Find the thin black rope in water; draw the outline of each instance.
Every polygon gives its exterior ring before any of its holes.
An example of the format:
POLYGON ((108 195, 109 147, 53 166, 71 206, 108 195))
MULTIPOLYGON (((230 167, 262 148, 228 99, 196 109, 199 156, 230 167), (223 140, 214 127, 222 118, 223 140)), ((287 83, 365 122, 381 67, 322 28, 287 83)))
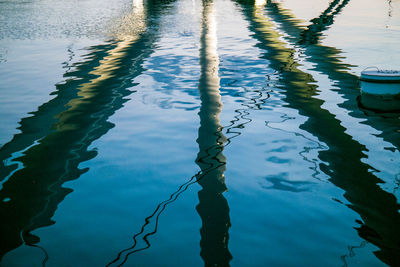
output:
POLYGON ((249 98, 242 96, 249 101, 247 104, 245 99, 241 105, 248 108, 246 109, 237 109, 234 111, 238 114, 231 120, 229 125, 222 127, 216 132, 214 133, 218 138, 216 142, 222 145, 213 145, 206 149, 206 155, 196 161, 204 164, 208 164, 209 166, 206 170, 200 171, 194 175, 186 182, 180 186, 175 192, 171 194, 169 198, 159 203, 153 213, 149 216, 145 218, 145 222, 142 226, 140 231, 133 236, 133 242, 132 246, 119 252, 116 258, 107 264, 107 267, 118 262, 122 258, 123 253, 128 252, 117 266, 121 266, 126 263, 130 255, 147 249, 151 246, 148 238, 152 235, 156 234, 158 228, 159 218, 168 205, 176 201, 180 195, 188 189, 192 184, 196 183, 205 177, 209 173, 227 164, 219 160, 218 157, 225 147, 226 147, 230 144, 232 139, 237 137, 242 134, 241 132, 233 129, 244 129, 244 126, 252 121, 252 119, 247 117, 250 113, 249 110, 258 110, 262 109, 262 105, 266 103, 266 99, 270 97, 270 91, 266 91, 265 86, 260 90, 256 90, 250 91, 244 87, 241 87, 247 92, 257 93, 257 98, 249 98), (142 238, 146 244, 146 246, 141 248, 135 249, 138 243, 137 238, 145 232, 145 228, 151 223, 151 219, 155 216, 155 225, 153 230, 145 234, 142 238), (222 138, 221 132, 225 129, 226 134, 235 134, 227 139, 225 145, 218 139, 222 138), (203 161, 209 157, 219 163, 216 165, 203 161), (214 153, 209 153, 214 149, 218 150, 214 153), (263 96, 265 92, 266 97, 263 96))
POLYGON ((352 246, 348 246, 348 254, 343 255, 340 257, 343 263, 342 267, 347 267, 348 265, 346 258, 352 258, 356 256, 355 249, 363 249, 369 242, 364 240, 364 241, 361 242, 360 245, 352 246))
POLYGON ((41 246, 32 244, 28 244, 26 243, 27 246, 35 247, 40 249, 44 254, 44 259, 42 261, 42 267, 45 267, 47 262, 49 258, 49 256, 45 248, 41 246))

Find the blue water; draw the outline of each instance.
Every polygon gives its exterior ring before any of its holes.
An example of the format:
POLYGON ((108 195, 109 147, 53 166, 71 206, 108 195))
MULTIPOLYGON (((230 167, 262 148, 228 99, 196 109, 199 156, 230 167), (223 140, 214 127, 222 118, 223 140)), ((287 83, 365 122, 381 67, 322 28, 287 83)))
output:
POLYGON ((12 1, 0 1, 0 266, 353 266, 400 266, 399 190, 400 182, 400 114, 368 110, 359 103, 359 72, 369 66, 397 69, 400 61, 400 4, 395 1, 297 1, 199 1, 195 0, 143 1, 12 1))

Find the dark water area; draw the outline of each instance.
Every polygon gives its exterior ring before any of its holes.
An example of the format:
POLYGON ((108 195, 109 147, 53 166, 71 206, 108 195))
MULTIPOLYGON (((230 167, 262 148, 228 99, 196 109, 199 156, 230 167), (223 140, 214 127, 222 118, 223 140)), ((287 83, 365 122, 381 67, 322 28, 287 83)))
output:
POLYGON ((367 0, 315 1, 186 0, 82 1, 14 1, 0 1, 0 185, 0 266, 364 266, 400 266, 400 113, 384 113, 366 109, 360 103, 359 72, 369 66, 398 69, 400 60, 400 2, 367 0))

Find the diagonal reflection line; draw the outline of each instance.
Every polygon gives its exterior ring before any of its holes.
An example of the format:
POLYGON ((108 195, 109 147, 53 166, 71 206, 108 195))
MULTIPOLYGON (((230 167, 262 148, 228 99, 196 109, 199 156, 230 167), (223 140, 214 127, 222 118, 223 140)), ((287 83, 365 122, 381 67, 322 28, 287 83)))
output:
POLYGON ((40 238, 30 234, 36 229, 54 224, 52 218, 59 204, 72 190, 61 186, 66 182, 77 179, 89 169, 79 169, 79 164, 91 159, 97 155, 97 151, 88 149, 91 144, 109 131, 115 125, 107 120, 128 101, 125 97, 134 92, 131 87, 136 85, 132 80, 143 72, 143 61, 153 52, 158 35, 157 24, 159 20, 155 19, 162 15, 160 11, 169 5, 168 1, 156 6, 151 1, 138 13, 133 10, 135 16, 143 17, 144 23, 140 23, 134 34, 120 40, 103 45, 92 47, 93 52, 85 56, 86 61, 80 62, 65 73, 65 83, 56 84, 55 98, 42 105, 32 117, 25 118, 21 123, 21 133, 14 136, 12 140, 0 149, 0 159, 15 151, 21 151, 21 147, 29 146, 18 159, 24 167, 14 172, 4 184, 0 191, 0 200, 9 199, 0 203, 0 217, 2 218, 0 250, 0 259, 7 253, 23 244, 32 245, 40 242, 40 238), (42 137, 34 146, 29 147, 30 143, 34 142, 38 136, 42 137), (150 21, 155 28, 146 28, 150 21), (37 129, 40 125, 44 129, 37 129))
POLYGON ((47 262, 48 262, 49 256, 49 255, 45 248, 41 246, 32 244, 26 244, 29 246, 34 247, 39 249, 43 252, 44 256, 44 257, 41 263, 42 266, 45 267, 47 262))
MULTIPOLYGON (((319 168, 328 176, 331 183, 344 191, 343 197, 349 201, 347 206, 358 214, 363 219, 355 222, 361 226, 355 228, 362 238, 380 248, 374 253, 378 259, 387 264, 397 266, 400 262, 400 232, 398 226, 400 222, 399 205, 395 196, 379 187, 382 180, 373 173, 373 168, 364 162, 366 147, 346 132, 346 128, 341 125, 341 121, 327 110, 322 108, 323 101, 314 97, 316 88, 313 79, 294 65, 288 63, 293 61, 290 50, 280 38, 279 33, 274 30, 274 26, 262 12, 262 6, 254 6, 239 0, 243 11, 250 24, 249 28, 253 31, 256 39, 260 41, 260 47, 266 50, 265 57, 271 61, 271 66, 281 71, 282 78, 279 82, 284 86, 285 101, 289 107, 294 108, 302 115, 308 118, 300 127, 317 137, 320 141, 328 145, 328 150, 320 151, 318 156, 321 161, 319 168), (295 66, 289 69, 288 66, 295 66)), ((341 86, 341 91, 346 98, 351 99, 352 94, 355 90, 351 86, 356 79, 354 75, 347 73, 345 64, 339 60, 340 55, 337 49, 318 45, 314 45, 305 48, 304 53, 309 56, 308 61, 318 63, 318 71, 326 74, 341 86)), ((281 9, 279 5, 271 2, 271 7, 266 7, 270 14, 269 18, 279 18, 279 23, 283 24, 288 33, 299 32, 299 28, 293 22, 293 18, 286 9, 281 9)), ((348 110, 354 112, 358 110, 356 105, 345 103, 349 106, 343 106, 348 110)))
POLYGON ((312 22, 311 25, 307 26, 307 29, 301 32, 301 37, 298 43, 304 45, 309 45, 316 44, 321 36, 323 31, 327 30, 334 22, 334 18, 337 14, 341 13, 342 9, 351 1, 349 0, 342 0, 344 1, 337 0, 333 0, 330 4, 326 10, 318 17, 310 20, 312 22))
MULTIPOLYGON (((341 108, 347 110, 350 116, 364 120, 363 124, 365 124, 383 133, 378 136, 398 149, 400 146, 400 141, 399 134, 393 134, 398 132, 398 117, 390 118, 387 116, 381 116, 364 110, 360 111, 359 108, 358 98, 360 89, 359 82, 359 77, 350 72, 350 67, 355 67, 344 62, 342 50, 324 45, 318 43, 313 45, 299 47, 302 53, 306 58, 306 61, 311 63, 315 66, 312 70, 325 75, 333 82, 335 87, 340 89, 340 95, 346 100, 337 106, 341 108)), ((278 3, 269 1, 266 6, 266 10, 269 18, 279 24, 279 28, 288 35, 289 43, 295 45, 300 38, 303 29, 293 15, 290 10, 284 8, 278 3)))
MULTIPOLYGON (((116 33, 119 39, 115 41, 110 41, 104 45, 94 46, 89 49, 94 51, 86 55, 85 61, 76 63, 71 66, 64 62, 64 66, 67 70, 64 76, 65 82, 56 84, 56 91, 52 92, 51 95, 57 95, 53 99, 39 106, 38 110, 30 113, 34 115, 21 119, 19 130, 22 132, 15 135, 11 141, 0 147, 0 181, 15 168, 11 164, 7 164, 7 159, 17 152, 23 152, 41 139, 57 131, 61 131, 68 130, 68 127, 74 127, 70 121, 66 122, 74 112, 81 112, 81 107, 90 103, 90 101, 101 95, 100 88, 115 80, 117 74, 121 75, 117 85, 113 85, 109 90, 111 92, 110 101, 104 104, 105 109, 108 110, 115 108, 115 102, 126 95, 127 93, 116 90, 119 84, 125 89, 132 84, 126 80, 130 74, 134 76, 135 72, 127 74, 127 72, 132 72, 132 67, 127 67, 125 71, 121 71, 124 64, 137 53, 133 53, 133 49, 136 44, 145 42, 150 33, 146 25, 146 11, 143 7, 143 0, 133 0, 133 11, 126 17, 133 17, 138 21, 135 25, 134 32, 124 35, 116 33)), ((99 116, 108 113, 101 110, 97 111, 93 110, 91 116, 102 119, 99 116)), ((70 61, 74 55, 69 46, 70 61)), ((98 130, 94 127, 94 131, 98 130)))

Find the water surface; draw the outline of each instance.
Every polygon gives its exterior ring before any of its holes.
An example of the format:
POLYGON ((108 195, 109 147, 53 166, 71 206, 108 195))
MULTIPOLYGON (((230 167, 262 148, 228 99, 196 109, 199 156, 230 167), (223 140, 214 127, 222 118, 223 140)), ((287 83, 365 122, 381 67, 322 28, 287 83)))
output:
POLYGON ((3 122, 0 126, 0 259, 3 266, 214 266, 395 266, 400 264, 399 226, 400 142, 399 114, 380 113, 363 108, 358 102, 359 90, 358 73, 368 66, 399 68, 400 8, 398 1, 351 0, 333 1, 248 1, 238 0, 190 1, 186 0, 152 1, 52 1, 0 1, 0 115, 3 122))

